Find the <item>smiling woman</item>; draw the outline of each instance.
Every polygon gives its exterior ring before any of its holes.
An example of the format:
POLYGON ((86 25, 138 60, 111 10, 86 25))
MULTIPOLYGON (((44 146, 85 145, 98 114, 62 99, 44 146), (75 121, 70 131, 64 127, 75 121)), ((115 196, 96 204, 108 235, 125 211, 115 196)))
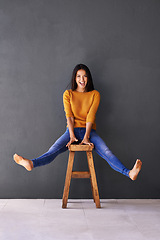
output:
POLYGON ((141 169, 142 163, 138 158, 135 163, 134 167, 130 170, 125 167, 121 162, 109 149, 106 144, 99 136, 96 131, 96 113, 98 109, 100 101, 100 93, 96 90, 94 90, 94 87, 91 74, 89 69, 86 65, 82 64, 75 65, 72 75, 71 84, 72 88, 64 92, 63 97, 64 110, 66 115, 67 124, 65 133, 52 145, 48 151, 41 156, 35 159, 30 160, 22 157, 16 154, 15 153, 13 157, 16 163, 23 166, 29 171, 36 167, 41 166, 48 164, 54 160, 57 155, 66 151, 70 145, 74 142, 81 144, 87 144, 93 146, 96 153, 106 160, 111 167, 118 172, 119 172, 133 180, 137 178, 139 172, 141 169))

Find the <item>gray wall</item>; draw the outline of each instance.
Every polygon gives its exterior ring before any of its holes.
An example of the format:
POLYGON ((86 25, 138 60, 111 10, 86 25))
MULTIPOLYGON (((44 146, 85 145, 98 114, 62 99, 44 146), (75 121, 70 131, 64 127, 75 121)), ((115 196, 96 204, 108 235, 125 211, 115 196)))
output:
MULTIPOLYGON (((101 101, 97 116, 97 131, 112 151, 128 168, 132 168, 137 157, 143 161, 143 169, 137 180, 133 182, 126 177, 112 170, 104 160, 94 153, 95 163, 100 194, 100 198, 160 198, 160 185, 158 180, 160 163, 159 145, 160 141, 160 52, 160 1, 156 0, 45 0, 0 0, 0 7, 0 198, 62 198, 68 155, 68 151, 58 156, 51 164, 35 169, 31 172, 27 172, 24 168, 15 164, 11 157, 15 152, 27 158, 34 158, 44 153, 65 130, 66 126, 66 121, 63 108, 62 95, 70 81, 72 70, 77 63, 83 63, 89 66, 92 73, 95 87, 101 94, 101 101)), ((90 182, 86 180, 72 180, 70 198, 91 198, 90 182)), ((85 155, 77 155, 74 169, 86 169, 87 165, 85 155), (81 156, 85 158, 78 162, 81 156)))

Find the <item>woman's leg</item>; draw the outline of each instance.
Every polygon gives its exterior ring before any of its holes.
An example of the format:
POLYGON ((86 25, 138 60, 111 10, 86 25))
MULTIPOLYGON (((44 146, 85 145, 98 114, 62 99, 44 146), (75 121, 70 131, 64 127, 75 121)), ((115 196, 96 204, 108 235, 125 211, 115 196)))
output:
POLYGON ((60 154, 61 153, 62 153, 69 149, 66 146, 67 142, 68 143, 70 139, 69 130, 67 129, 65 133, 59 138, 56 141, 49 149, 48 151, 39 157, 35 159, 32 159, 33 165, 35 167, 42 166, 48 164, 54 160, 56 156, 60 154))
POLYGON ((130 177, 129 174, 130 170, 125 167, 120 161, 109 149, 105 143, 98 135, 99 134, 95 133, 97 132, 92 130, 90 136, 90 140, 94 145, 94 150, 103 158, 104 158, 113 169, 125 175, 125 176, 130 177))
POLYGON ((56 141, 49 149, 47 152, 37 158, 31 160, 25 159, 20 156, 19 157, 16 153, 14 156, 14 160, 19 164, 25 167, 29 172, 34 167, 42 166, 48 164, 54 160, 57 155, 69 149, 66 146, 67 143, 69 142, 70 138, 68 127, 66 131, 60 138, 59 137, 56 141), (32 165, 31 169, 28 167, 28 163, 32 163, 32 165), (15 156, 16 155, 18 156, 15 156))

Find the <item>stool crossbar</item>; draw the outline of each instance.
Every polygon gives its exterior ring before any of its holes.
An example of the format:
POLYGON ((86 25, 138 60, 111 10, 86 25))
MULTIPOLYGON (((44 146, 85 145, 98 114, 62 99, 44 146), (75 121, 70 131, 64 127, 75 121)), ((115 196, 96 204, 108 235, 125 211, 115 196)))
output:
POLYGON ((66 208, 68 199, 70 186, 71 178, 90 178, 91 182, 91 184, 93 199, 95 203, 97 208, 99 208, 101 207, 100 202, 98 188, 97 182, 94 165, 92 152, 93 148, 92 146, 86 145, 71 144, 69 148, 69 156, 67 169, 65 183, 63 195, 62 204, 62 208, 66 208), (89 171, 72 171, 73 167, 75 152, 77 151, 86 151, 87 158, 88 162, 89 171))

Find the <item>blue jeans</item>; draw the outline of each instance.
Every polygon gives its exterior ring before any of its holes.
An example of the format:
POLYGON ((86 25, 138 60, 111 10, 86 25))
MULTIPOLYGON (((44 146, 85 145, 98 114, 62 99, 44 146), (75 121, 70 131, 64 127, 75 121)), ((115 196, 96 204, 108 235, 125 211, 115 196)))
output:
MULTIPOLYGON (((125 167, 116 156, 113 155, 113 154, 106 145, 104 141, 100 138, 96 132, 96 130, 92 129, 90 135, 90 140, 94 145, 94 149, 97 154, 98 154, 107 161, 110 166, 115 170, 129 177, 129 172, 130 170, 125 167)), ((67 148, 66 145, 70 140, 70 136, 68 126, 64 134, 59 138, 56 141, 49 149, 48 151, 41 156, 35 159, 32 159, 34 168, 35 167, 42 166, 48 164, 54 160, 56 156, 68 150, 68 146, 67 148)), ((84 128, 74 128, 75 137, 80 141, 76 143, 80 143, 82 141, 85 134, 86 129, 84 128)))

